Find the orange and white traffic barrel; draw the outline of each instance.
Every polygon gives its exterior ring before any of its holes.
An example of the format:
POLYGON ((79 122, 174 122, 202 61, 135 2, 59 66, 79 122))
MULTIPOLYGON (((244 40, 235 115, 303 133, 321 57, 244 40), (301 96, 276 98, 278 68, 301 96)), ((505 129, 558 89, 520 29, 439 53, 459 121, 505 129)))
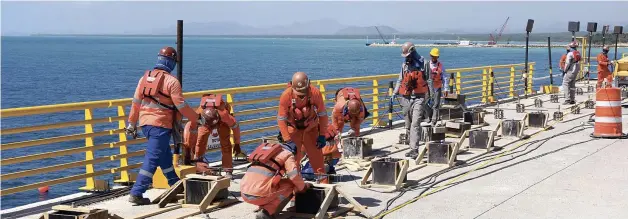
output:
POLYGON ((621 97, 621 89, 617 88, 599 88, 596 94, 595 123, 593 137, 610 138, 626 137, 622 132, 622 120, 621 97))

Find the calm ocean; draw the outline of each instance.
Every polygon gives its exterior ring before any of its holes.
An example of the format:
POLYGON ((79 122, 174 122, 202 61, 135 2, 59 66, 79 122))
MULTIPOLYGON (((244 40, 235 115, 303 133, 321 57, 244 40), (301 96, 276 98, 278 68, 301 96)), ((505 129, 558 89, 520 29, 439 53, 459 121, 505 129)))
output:
MULTIPOLYGON (((2 109, 30 106, 131 97, 139 79, 145 70, 154 66, 158 50, 166 45, 175 47, 175 37, 69 37, 2 37, 2 70, 1 99, 2 109)), ((364 40, 354 39, 238 38, 190 37, 184 39, 183 91, 192 91, 287 82, 295 71, 305 71, 313 80, 320 79, 397 73, 402 61, 399 48, 377 48, 365 47, 364 40)), ((441 60, 446 68, 471 67, 489 65, 523 63, 525 50, 517 48, 441 48, 441 60)), ((51 186, 49 193, 42 197, 35 190, 2 197, 1 209, 4 209, 74 193, 84 184, 84 179, 70 183, 51 186)), ((83 119, 83 111, 1 119, 1 128, 7 128, 83 119)), ((1 166, 3 174, 83 160, 85 154, 79 153, 58 158, 1 166)), ((84 146, 85 141, 70 141, 56 144, 2 151, 2 159, 84 146)), ((42 174, 15 180, 2 181, 0 186, 4 189, 59 177, 85 173, 83 168, 73 168, 67 170, 42 174)), ((66 135, 83 131, 83 126, 62 129, 1 136, 2 144, 30 139, 66 135)), ((535 77, 547 76, 548 56, 547 48, 530 49, 530 62, 537 62, 535 77)), ((554 67, 564 52, 563 48, 552 48, 554 67)), ((115 110, 94 111, 98 118, 114 115, 115 110)), ((95 156, 103 156, 117 152, 117 148, 97 151, 95 156)), ((117 167, 117 161, 98 164, 98 169, 117 167)), ((117 128, 117 124, 96 126, 95 131, 117 128)), ((104 137, 95 139, 95 144, 110 142, 115 139, 104 137)), ((417 48, 420 55, 428 55, 430 48, 417 48)), ((219 154, 214 153, 207 156, 210 160, 217 160, 219 154)), ((545 81, 535 81, 535 90, 541 84, 546 84, 549 79, 545 81)), ((141 162, 141 157, 131 159, 130 163, 141 162)), ((142 149, 143 145, 134 145, 130 150, 142 149)), ((105 175, 100 179, 111 179, 112 175, 105 175)), ((432 43, 429 41, 415 41, 415 43, 432 43)), ((593 49, 593 54, 600 53, 599 49, 593 49)), ((252 93, 244 99, 255 97, 252 93)), ((189 100, 195 105, 197 100, 189 100)), ((619 52, 628 52, 625 48, 619 52)), ((559 78, 554 84, 560 84, 559 78)), ((554 74, 561 74, 555 69, 554 74)))

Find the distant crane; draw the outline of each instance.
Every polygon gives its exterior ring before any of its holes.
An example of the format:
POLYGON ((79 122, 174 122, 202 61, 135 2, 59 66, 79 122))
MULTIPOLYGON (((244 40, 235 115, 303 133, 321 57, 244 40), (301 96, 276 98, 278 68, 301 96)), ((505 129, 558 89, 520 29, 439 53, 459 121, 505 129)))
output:
POLYGON ((389 44, 388 43, 383 36, 379 30, 377 26, 375 26, 376 29, 381 38, 384 42, 385 44, 389 44))
MULTIPOLYGON (((374 26, 378 33, 381 39, 383 40, 384 44, 389 44, 389 43, 384 37, 380 31, 377 26, 374 26)), ((379 43, 368 43, 367 41, 366 46, 370 46, 372 44, 376 45, 379 43)), ((394 38, 396 37, 393 37, 393 41, 394 43, 394 38)))
POLYGON ((505 28, 508 22, 509 18, 508 16, 506 20, 500 30, 497 36, 495 37, 494 37, 492 32, 489 36, 489 40, 488 45, 496 45, 498 40, 500 39, 505 28))

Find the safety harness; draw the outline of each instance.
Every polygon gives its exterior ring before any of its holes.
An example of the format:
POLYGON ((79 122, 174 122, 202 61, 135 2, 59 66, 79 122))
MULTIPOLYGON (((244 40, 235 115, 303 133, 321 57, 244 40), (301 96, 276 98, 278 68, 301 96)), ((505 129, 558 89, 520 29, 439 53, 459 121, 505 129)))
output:
POLYGON ((156 102, 163 107, 175 111, 177 111, 176 107, 167 105, 161 102, 157 98, 153 97, 158 94, 166 97, 170 99, 171 96, 164 94, 161 90, 164 80, 165 76, 163 70, 147 70, 142 80, 141 85, 142 95, 151 99, 156 102))
POLYGON ((248 167, 255 166, 260 166, 265 168, 269 170, 274 173, 275 173, 272 180, 273 184, 277 184, 281 178, 284 174, 283 166, 278 163, 275 159, 276 156, 284 150, 280 144, 263 143, 254 150, 247 158, 250 163, 248 167), (277 167, 273 167, 267 164, 271 162, 277 167))

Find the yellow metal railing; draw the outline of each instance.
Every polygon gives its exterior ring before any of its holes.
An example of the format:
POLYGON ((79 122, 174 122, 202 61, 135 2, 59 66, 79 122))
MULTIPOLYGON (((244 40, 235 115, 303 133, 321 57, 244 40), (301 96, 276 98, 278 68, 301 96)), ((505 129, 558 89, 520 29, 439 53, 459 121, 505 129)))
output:
MULTIPOLYGON (((65 120, 36 125, 26 125, 2 130, 3 143, 0 148, 4 155, 0 163, 4 171, 0 177, 3 182, 53 172, 63 171, 71 168, 84 167, 86 173, 49 179, 38 182, 7 188, 4 182, 0 196, 31 190, 39 187, 60 184, 85 179, 86 183, 82 190, 91 190, 95 188, 96 177, 112 174, 117 174, 115 182, 122 183, 134 182, 129 171, 140 167, 142 162, 130 164, 130 158, 138 158, 144 155, 144 150, 131 150, 130 146, 145 143, 145 138, 128 139, 123 130, 126 125, 127 113, 132 98, 96 101, 3 109, 0 112, 0 118, 6 119, 12 117, 25 117, 75 111, 83 111, 83 120, 65 120), (33 169, 8 172, 6 166, 71 155, 85 152, 85 159, 33 169), (19 134, 31 134, 42 131, 75 129, 82 126, 81 133, 51 137, 12 141, 12 136, 19 134), (33 149, 33 147, 63 143, 61 150, 45 150, 45 147, 33 149), (96 152, 108 149, 118 150, 115 155, 97 156, 96 152), (12 157, 6 156, 8 150, 18 150, 24 154, 12 157), (103 163, 117 161, 117 167, 106 168, 103 163), (96 115, 104 110, 108 110, 116 116, 96 115), (100 130, 95 125, 108 125, 116 128, 100 130), (78 139, 84 143, 77 145, 78 139)), ((233 105, 233 112, 242 127, 242 145, 258 143, 265 137, 277 136, 276 113, 279 93, 286 88, 286 83, 189 92, 184 94, 189 103, 207 93, 219 93, 224 95, 227 102, 233 105), (263 96, 264 91, 276 93, 263 96)), ((532 76, 534 72, 534 63, 530 63, 529 84, 528 90, 524 90, 523 70, 524 64, 500 65, 467 68, 449 69, 451 90, 454 93, 467 95, 470 102, 487 103, 494 101, 501 95, 512 97, 522 92, 532 93, 532 76)), ((333 96, 338 88, 349 86, 360 88, 365 103, 369 106, 372 116, 369 122, 370 126, 382 126, 387 121, 392 121, 395 114, 400 116, 399 107, 395 102, 393 107, 389 107, 389 97, 392 91, 391 84, 397 79, 398 73, 372 76, 340 78, 312 81, 321 91, 328 108, 328 115, 333 107, 333 96)), ((209 154, 218 150, 209 150, 209 154)))

